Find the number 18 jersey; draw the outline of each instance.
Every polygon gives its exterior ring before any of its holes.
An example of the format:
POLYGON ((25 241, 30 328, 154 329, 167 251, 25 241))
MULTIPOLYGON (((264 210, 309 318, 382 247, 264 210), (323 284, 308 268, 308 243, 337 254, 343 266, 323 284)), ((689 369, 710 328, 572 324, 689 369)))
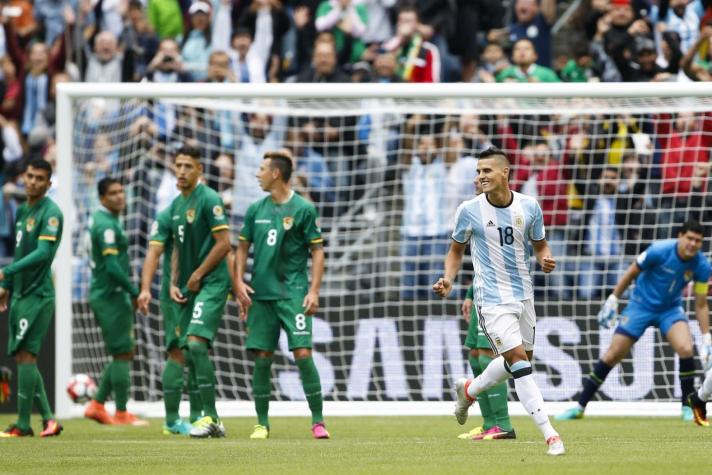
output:
POLYGON ((303 297, 308 290, 307 264, 311 246, 323 242, 320 229, 317 224, 317 213, 315 207, 304 198, 295 193, 286 203, 277 204, 268 196, 252 204, 247 211, 244 224, 239 237, 241 241, 251 242, 254 246, 254 260, 251 285, 255 292, 253 300, 279 300, 303 297))
POLYGON ((530 261, 529 240, 537 241, 545 239, 545 233, 541 208, 534 198, 512 191, 512 201, 506 206, 501 207, 491 204, 484 193, 473 199, 464 202, 458 207, 455 217, 455 228, 452 234, 452 239, 463 244, 469 241, 471 249, 474 272, 473 283, 477 305, 483 307, 523 301, 534 297, 531 278, 529 271, 530 261))

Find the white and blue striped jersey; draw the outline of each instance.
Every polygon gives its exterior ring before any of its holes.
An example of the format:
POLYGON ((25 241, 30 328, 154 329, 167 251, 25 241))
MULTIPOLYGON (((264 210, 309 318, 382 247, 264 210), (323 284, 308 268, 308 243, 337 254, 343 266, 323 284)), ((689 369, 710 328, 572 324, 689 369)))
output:
POLYGON ((542 210, 534 198, 512 191, 512 201, 508 206, 500 207, 491 204, 484 193, 471 200, 463 202, 457 209, 452 239, 460 243, 470 242, 474 272, 473 284, 477 306, 489 306, 522 301, 533 297, 532 281, 529 271, 530 261, 529 240, 537 241, 545 239, 542 210))

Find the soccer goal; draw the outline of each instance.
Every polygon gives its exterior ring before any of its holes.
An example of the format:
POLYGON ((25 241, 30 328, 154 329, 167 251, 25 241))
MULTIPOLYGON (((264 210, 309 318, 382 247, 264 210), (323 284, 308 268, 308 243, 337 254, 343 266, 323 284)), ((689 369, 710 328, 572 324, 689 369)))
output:
MULTIPOLYGON (((57 296, 56 339, 57 413, 62 417, 81 414, 63 391, 71 374, 86 373, 96 378, 107 359, 101 336, 88 305, 90 274, 87 240, 88 218, 98 204, 96 182, 105 175, 120 177, 127 189, 128 206, 124 219, 135 276, 139 274, 153 217, 177 195, 171 167, 173 154, 182 143, 202 149, 206 182, 221 194, 230 213, 233 239, 237 236, 247 205, 264 195, 254 176, 265 150, 288 148, 296 159, 293 186, 316 204, 324 234, 327 266, 319 313, 314 317, 314 352, 321 379, 327 414, 437 414, 450 412, 453 381, 470 372, 463 343, 467 327, 459 311, 473 268, 466 263, 452 298, 441 301, 428 289, 441 272, 456 205, 473 196, 477 152, 492 145, 505 150, 513 165, 512 188, 537 197, 544 211, 547 236, 558 262, 557 272, 545 277, 533 264, 538 320, 534 370, 545 399, 555 404, 575 399, 583 379, 611 338, 612 331, 599 329, 594 315, 626 267, 652 241, 676 236, 675 228, 690 216, 712 226, 712 196, 709 191, 712 134, 712 84, 443 84, 439 85, 325 84, 60 84, 58 90, 56 198, 65 214, 65 232, 55 264, 57 296)), ((680 397, 676 358, 657 330, 649 329, 636 345, 632 356, 612 372, 589 413, 674 414, 680 397)), ((213 351, 222 415, 251 414, 251 362, 244 347, 245 329, 229 303, 213 351)), ((148 415, 161 416, 161 373, 165 358, 161 318, 155 301, 150 314, 136 316, 137 356, 133 366, 133 409, 148 415)), ((298 375, 283 337, 274 365, 273 394, 278 414, 308 414, 298 375)), ((696 339, 701 338, 691 310, 691 326, 696 339)))

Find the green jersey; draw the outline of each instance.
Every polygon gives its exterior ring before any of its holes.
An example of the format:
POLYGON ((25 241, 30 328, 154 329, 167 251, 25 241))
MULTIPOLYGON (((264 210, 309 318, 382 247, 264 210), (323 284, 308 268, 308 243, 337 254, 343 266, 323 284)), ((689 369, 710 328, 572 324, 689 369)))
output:
POLYGON ((12 290, 14 297, 21 297, 31 293, 43 297, 54 297, 54 288, 51 278, 51 265, 60 243, 63 225, 63 215, 58 206, 46 196, 31 206, 24 202, 17 210, 15 222, 16 242, 13 263, 3 269, 6 278, 2 281, 2 286, 12 290))
POLYGON ((254 255, 251 285, 255 292, 252 298, 258 300, 279 300, 305 296, 308 290, 307 262, 311 246, 323 242, 320 229, 317 224, 317 213, 315 207, 304 198, 295 193, 286 203, 277 204, 268 196, 252 204, 247 211, 244 224, 239 239, 254 244, 254 255))
POLYGON ((554 71, 546 67, 534 64, 532 64, 525 73, 520 67, 514 65, 506 68, 497 74, 496 78, 497 82, 503 82, 509 79, 513 79, 517 82, 528 82, 530 78, 535 78, 540 82, 560 82, 559 78, 554 71))
POLYGON ((171 229, 171 209, 170 206, 158 214, 152 226, 150 236, 150 245, 159 245, 163 247, 163 269, 160 296, 160 300, 167 300, 171 298, 169 294, 171 274, 171 261, 173 249, 173 239, 171 229))
MULTIPOLYGON (((221 198, 215 191, 203 184, 198 184, 191 194, 186 197, 181 194, 173 202, 171 206, 171 230, 174 246, 178 249, 179 255, 178 277, 177 282, 178 287, 183 289, 192 274, 206 258, 216 242, 213 233, 230 229, 221 198)), ((203 278, 202 286, 213 284, 230 286, 230 279, 225 258, 214 269, 203 278)))
POLYGON ((90 288, 90 300, 94 301, 113 296, 118 292, 124 292, 135 298, 138 294, 138 290, 131 282, 130 277, 131 273, 128 254, 128 239, 121 224, 119 217, 103 207, 92 215, 90 226, 91 258, 92 277, 90 288))

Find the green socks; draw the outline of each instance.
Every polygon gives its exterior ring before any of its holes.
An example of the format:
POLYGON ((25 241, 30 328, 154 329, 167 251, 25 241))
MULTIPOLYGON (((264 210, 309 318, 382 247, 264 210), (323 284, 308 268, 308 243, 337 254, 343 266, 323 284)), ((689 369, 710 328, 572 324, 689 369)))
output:
POLYGON ((166 362, 162 375, 163 395, 166 418, 166 423, 170 425, 174 423, 180 418, 179 411, 180 402, 182 397, 184 367, 179 363, 169 358, 166 362))
POLYGON ((111 392, 111 370, 113 362, 108 363, 102 373, 99 387, 96 395, 93 399, 100 403, 103 405, 111 392))
POLYGON ((268 416, 271 388, 271 370, 272 358, 265 358, 257 357, 254 362, 253 377, 253 397, 258 420, 258 424, 269 427, 269 421, 268 416))
POLYGON ((37 379, 37 366, 33 363, 18 364, 18 390, 17 394, 18 404, 18 418, 17 425, 21 430, 26 431, 30 428, 30 419, 34 397, 37 379))
MULTIPOLYGON (((485 429, 489 428, 495 425, 506 431, 512 431, 512 426, 508 411, 508 389, 507 382, 505 381, 485 391, 478 396, 478 402, 482 408, 483 399, 486 399, 491 413, 489 425, 487 419, 485 419, 485 429)), ((488 356, 480 355, 479 360, 480 366, 483 371, 493 359, 488 356)))
POLYGON ((129 396, 130 380, 130 362, 125 360, 114 360, 112 364, 111 373, 111 385, 113 389, 117 411, 126 411, 126 407, 129 396))
POLYGON ((322 411, 323 407, 320 378, 312 357, 310 357, 296 360, 302 382, 303 389, 310 409, 312 413, 312 424, 318 423, 323 421, 322 411))
POLYGON ((188 368, 188 390, 190 409, 190 423, 194 422, 203 417, 203 408, 202 401, 198 387, 196 374, 194 365, 191 357, 189 351, 183 350, 184 359, 188 368))
POLYGON ((46 393, 42 377, 39 371, 35 365, 36 379, 36 385, 35 390, 34 401, 41 413, 43 420, 47 420, 54 419, 54 415, 51 409, 46 393))
MULTIPOLYGON (((483 391, 478 395, 477 400, 483 420, 483 427, 485 430, 493 427, 496 423, 494 415, 488 397, 488 391, 483 391)), ((471 355, 470 354, 468 360, 475 377, 479 376, 484 368, 484 367, 480 365, 480 359, 476 358, 471 355)))
POLYGON ((210 417, 215 421, 219 420, 216 409, 215 392, 215 377, 213 365, 209 358, 207 345, 202 342, 191 340, 188 344, 191 356, 195 369, 197 383, 205 415, 210 417))

